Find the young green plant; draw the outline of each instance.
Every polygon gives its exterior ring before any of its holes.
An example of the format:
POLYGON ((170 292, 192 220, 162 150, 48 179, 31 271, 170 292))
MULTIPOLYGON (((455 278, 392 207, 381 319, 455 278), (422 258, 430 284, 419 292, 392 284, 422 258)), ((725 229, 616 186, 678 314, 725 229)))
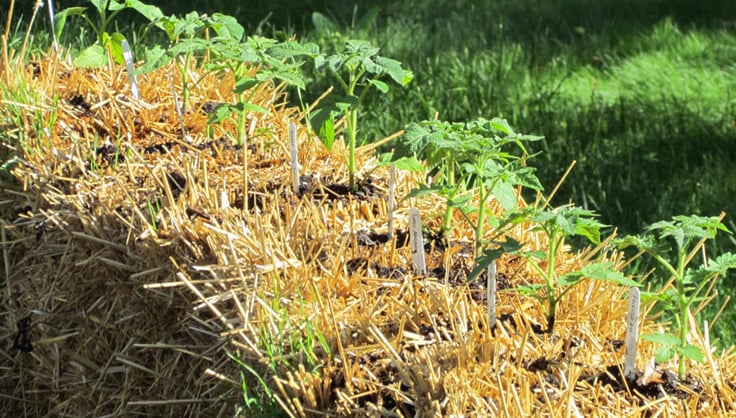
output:
POLYGON ((467 123, 453 123, 441 121, 426 121, 409 125, 391 157, 397 161, 403 158, 417 158, 424 161, 431 181, 412 190, 408 197, 418 197, 430 194, 439 195, 446 201, 440 233, 444 238, 453 226, 452 221, 454 211, 459 209, 474 231, 476 255, 480 255, 488 223, 498 225, 497 220, 491 218, 489 223, 488 203, 493 195, 505 210, 516 209, 518 200, 516 188, 521 186, 540 191, 541 185, 534 174, 534 169, 525 165, 527 153, 524 143, 541 139, 541 137, 515 133, 505 119, 495 118, 491 120, 480 119, 467 123))
POLYGON ((119 32, 109 33, 108 28, 116 17, 125 10, 133 10, 143 16, 151 22, 155 22, 164 16, 158 7, 144 3, 139 0, 127 0, 123 1, 113 0, 90 0, 89 2, 96 11, 98 17, 95 21, 88 13, 88 8, 81 6, 70 7, 60 11, 54 17, 55 38, 59 39, 69 16, 78 16, 87 23, 96 35, 96 43, 82 50, 74 61, 75 65, 87 67, 99 67, 107 64, 107 52, 110 48, 112 57, 119 63, 123 63, 123 51, 121 43, 125 37, 119 32))
POLYGON ((486 266, 505 252, 522 257, 543 278, 544 284, 534 284, 516 287, 518 291, 546 303, 547 333, 553 332, 556 320, 557 308, 564 296, 585 279, 603 280, 630 287, 638 286, 638 283, 625 277, 621 272, 615 271, 611 262, 605 261, 588 264, 577 270, 562 275, 557 272, 557 259, 568 239, 577 236, 581 237, 596 245, 600 245, 600 231, 605 225, 596 220, 594 212, 573 206, 562 206, 555 209, 530 207, 509 212, 501 222, 501 228, 522 223, 531 223, 533 231, 542 233, 548 240, 547 249, 530 249, 513 239, 505 236, 505 240, 492 243, 481 258, 480 266, 486 266))
POLYGON ((647 297, 663 304, 663 308, 675 317, 675 335, 660 333, 642 336, 642 338, 656 343, 661 346, 657 353, 657 361, 664 361, 677 355, 678 359, 678 372, 681 379, 687 378, 686 359, 703 362, 703 356, 699 349, 688 341, 689 319, 693 303, 705 300, 703 292, 719 276, 736 267, 736 254, 725 253, 696 267, 688 267, 693 255, 707 240, 715 238, 718 231, 729 232, 718 217, 676 216, 669 221, 656 222, 646 228, 645 234, 628 236, 615 241, 619 249, 632 246, 647 253, 672 276, 673 287, 666 287, 654 294, 646 294, 647 297))
POLYGON ((317 72, 329 72, 344 96, 332 96, 322 101, 321 106, 310 114, 310 125, 319 132, 320 139, 330 151, 335 138, 335 119, 345 115, 346 121, 348 153, 347 161, 349 174, 349 190, 356 191, 355 172, 355 152, 358 142, 358 134, 359 108, 372 86, 383 94, 389 92, 389 85, 380 79, 386 76, 401 86, 405 86, 413 79, 413 73, 403 68, 399 61, 379 56, 379 48, 372 46, 368 41, 356 40, 348 40, 340 53, 329 55, 320 54, 313 58, 317 72))

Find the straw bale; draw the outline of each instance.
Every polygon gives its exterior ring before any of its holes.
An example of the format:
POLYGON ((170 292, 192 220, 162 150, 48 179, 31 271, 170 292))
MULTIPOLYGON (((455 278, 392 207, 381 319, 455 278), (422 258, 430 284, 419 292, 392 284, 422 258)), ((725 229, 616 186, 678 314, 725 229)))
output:
MULTIPOLYGON (((8 184, 2 219, 7 309, 1 333, 12 337, 29 313, 31 352, 20 352, 5 345, 0 352, 9 365, 1 378, 1 407, 17 416, 96 415, 213 416, 236 414, 243 399, 242 379, 262 404, 266 400, 260 382, 271 388, 273 401, 290 416, 669 416, 692 414, 719 416, 733 413, 734 351, 716 354, 696 326, 693 341, 706 349, 707 362, 691 366, 691 376, 705 388, 685 398, 650 399, 604 384, 606 370, 621 363, 626 310, 625 289, 603 282, 584 282, 562 299, 554 334, 533 332, 545 320, 541 303, 512 291, 500 292, 498 329, 491 333, 479 289, 461 280, 472 265, 471 232, 457 213, 448 251, 429 251, 428 269, 453 273, 422 278, 411 273, 411 249, 395 236, 385 244, 360 238, 357 231, 386 233, 387 167, 377 167, 369 152, 360 152, 359 177, 371 182, 364 196, 335 196, 333 183, 346 183, 345 148, 338 142, 330 154, 300 125, 298 131, 304 190, 292 191, 286 136, 288 122, 300 120, 298 111, 285 105, 282 87, 269 84, 261 85, 251 99, 269 113, 246 115, 249 128, 244 148, 232 145, 233 123, 207 128, 207 113, 213 104, 232 101, 232 75, 192 69, 191 103, 182 128, 175 111, 170 79, 181 89, 179 74, 170 65, 140 78, 142 100, 129 99, 122 67, 88 70, 72 68, 53 53, 20 73, 36 86, 37 103, 28 104, 23 144, 16 148, 15 184, 8 184), (34 130, 33 117, 55 122, 34 130)), ((443 203, 436 198, 398 201, 394 225, 405 231, 410 206, 418 207, 430 228, 437 227, 443 203)), ((539 278, 520 258, 503 256, 498 267, 507 287, 538 282, 539 278)), ((558 273, 574 270, 600 255, 561 250, 558 273)), ((542 250, 549 243, 523 223, 510 232, 515 239, 542 250)), ((419 175, 399 172, 397 196, 406 196, 419 175)), ((641 341, 639 369, 653 356, 654 346, 641 341)), ((641 329, 651 332, 657 325, 647 319, 641 329)), ((498 214, 500 206, 493 202, 490 209, 498 214)))

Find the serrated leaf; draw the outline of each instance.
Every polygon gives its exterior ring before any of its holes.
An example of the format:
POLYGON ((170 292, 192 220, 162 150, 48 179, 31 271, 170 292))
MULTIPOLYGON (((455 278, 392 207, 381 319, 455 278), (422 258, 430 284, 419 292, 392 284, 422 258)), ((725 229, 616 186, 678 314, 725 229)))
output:
POLYGON ((614 239, 613 244, 619 249, 624 249, 631 246, 635 247, 641 250, 653 250, 655 247, 655 243, 651 235, 630 235, 623 237, 614 239))
POLYGON ((285 59, 300 56, 310 56, 315 57, 319 55, 319 46, 314 43, 304 43, 292 41, 279 43, 269 48, 268 53, 275 58, 280 59, 285 59))
POLYGON ((134 74, 138 75, 147 73, 156 69, 163 65, 161 62, 163 61, 166 54, 166 50, 160 46, 156 45, 149 48, 145 48, 144 51, 143 65, 135 69, 134 74))
POLYGON ((216 106, 212 113, 209 116, 208 122, 212 124, 220 123, 227 119, 232 113, 236 111, 235 107, 230 104, 224 103, 216 106))
POLYGON ((523 252, 522 255, 527 258, 534 258, 540 260, 546 260, 547 258, 547 254, 545 251, 541 250, 537 250, 533 251, 523 252))
POLYGON ((656 343, 660 345, 667 346, 675 346, 680 343, 679 339, 674 335, 659 333, 653 334, 647 334, 641 335, 642 339, 656 343))
POLYGON ((612 282, 622 285, 632 287, 637 287, 641 285, 637 282, 627 278, 623 273, 614 270, 612 262, 601 262, 597 263, 586 264, 581 270, 581 272, 585 277, 596 280, 600 280, 612 282))
POLYGON ((523 296, 532 297, 539 300, 543 300, 545 298, 540 293, 541 289, 545 286, 541 284, 532 284, 530 285, 526 285, 518 286, 514 288, 517 291, 523 296))
POLYGON ((672 347, 668 346, 664 347, 659 347, 655 352, 655 359, 658 363, 662 363, 668 361, 674 357, 675 351, 672 347))
POLYGON ((557 285, 562 287, 575 285, 580 282, 583 278, 583 274, 580 272, 572 272, 563 275, 558 278, 557 285))
POLYGON ((430 187, 425 184, 421 184, 417 187, 412 189, 405 198, 417 198, 428 195, 434 194, 439 192, 443 189, 441 185, 434 184, 430 187))
POLYGON ((346 55, 350 55, 360 59, 370 58, 378 54, 379 48, 372 46, 369 41, 363 40, 357 40, 353 39, 347 41, 344 52, 346 55))
POLYGON ((686 345, 688 346, 680 347, 676 347, 674 350, 682 356, 690 359, 697 362, 703 362, 704 358, 703 354, 698 347, 691 344, 686 345))
POLYGON ((215 107, 214 111, 210 114, 209 123, 220 123, 229 117, 232 113, 254 112, 259 113, 267 113, 267 110, 253 103, 241 102, 240 103, 234 104, 223 103, 215 107))
POLYGON ((512 184, 500 181, 493 187, 492 193, 504 209, 507 210, 515 209, 518 205, 518 198, 516 194, 516 190, 512 184))
POLYGON ((272 77, 286 83, 286 84, 297 87, 303 90, 306 88, 304 80, 299 74, 290 72, 280 71, 273 74, 272 73, 272 77))

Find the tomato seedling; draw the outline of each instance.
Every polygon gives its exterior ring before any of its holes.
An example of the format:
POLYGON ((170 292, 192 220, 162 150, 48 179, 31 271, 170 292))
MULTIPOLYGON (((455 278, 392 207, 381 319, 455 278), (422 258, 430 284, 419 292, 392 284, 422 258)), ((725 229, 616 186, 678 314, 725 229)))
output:
POLYGON ((691 256, 706 240, 715 238, 718 231, 729 232, 717 217, 692 216, 675 216, 669 221, 661 221, 648 226, 644 234, 628 236, 615 241, 618 248, 634 247, 647 253, 656 260, 659 265, 672 275, 674 287, 665 288, 654 294, 647 294, 648 297, 662 303, 665 310, 673 314, 675 321, 675 335, 660 333, 642 336, 642 338, 656 343, 661 346, 657 353, 657 360, 661 362, 676 356, 678 357, 678 372, 681 379, 687 378, 686 359, 702 362, 703 356, 699 348, 689 342, 689 318, 693 303, 703 300, 703 291, 708 288, 709 284, 719 276, 736 267, 736 254, 726 253, 697 267, 689 267, 691 256))

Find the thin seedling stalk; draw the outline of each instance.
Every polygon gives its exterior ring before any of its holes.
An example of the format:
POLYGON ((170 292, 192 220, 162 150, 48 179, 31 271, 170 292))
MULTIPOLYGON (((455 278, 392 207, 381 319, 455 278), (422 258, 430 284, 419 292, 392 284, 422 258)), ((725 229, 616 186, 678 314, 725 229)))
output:
POLYGON ((394 234, 393 229, 394 218, 393 218, 395 191, 396 174, 396 170, 395 163, 391 163, 390 168, 389 180, 388 207, 388 235, 389 239, 392 239, 394 234))
MULTIPOLYGON (((451 227, 452 216, 454 208, 451 206, 450 201, 454 197, 455 193, 453 195, 448 197, 442 225, 442 235, 446 240, 446 234, 450 231, 451 227)), ((455 167, 452 162, 448 162, 446 169, 445 178, 451 191, 456 187, 455 171, 455 167)))

